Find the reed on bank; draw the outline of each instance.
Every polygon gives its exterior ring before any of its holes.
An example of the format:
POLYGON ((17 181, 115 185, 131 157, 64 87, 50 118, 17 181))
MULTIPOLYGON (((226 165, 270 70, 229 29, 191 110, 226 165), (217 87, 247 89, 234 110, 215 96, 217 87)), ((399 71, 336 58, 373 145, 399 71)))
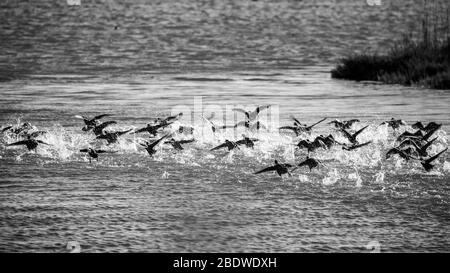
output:
MULTIPOLYGON (((425 12, 420 33, 421 37, 416 39, 411 35, 406 37, 400 41, 385 54, 381 55, 377 54, 356 54, 342 59, 335 69, 331 72, 333 78, 354 80, 359 81, 378 81, 390 84, 414 85, 437 89, 450 89, 450 34, 449 11, 447 6, 445 17, 434 12, 430 18, 429 11, 425 12)), ((427 8, 427 1, 425 1, 425 8, 427 8)))

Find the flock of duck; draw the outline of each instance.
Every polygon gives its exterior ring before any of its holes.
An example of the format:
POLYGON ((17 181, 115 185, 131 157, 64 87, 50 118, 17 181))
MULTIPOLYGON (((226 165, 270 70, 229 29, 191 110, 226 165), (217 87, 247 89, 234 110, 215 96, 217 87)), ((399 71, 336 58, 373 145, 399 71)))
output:
MULTIPOLYGON (((279 163, 276 159, 273 165, 260 170, 254 173, 276 172, 280 176, 287 174, 291 176, 291 172, 306 165, 310 170, 324 164, 319 160, 309 155, 319 149, 328 150, 335 146, 341 146, 343 150, 352 151, 370 145, 372 141, 361 143, 357 138, 368 126, 363 127, 355 131, 350 130, 360 120, 356 119, 344 120, 334 120, 330 122, 344 138, 346 142, 338 142, 332 134, 326 135, 320 135, 311 140, 303 136, 310 135, 314 127, 328 119, 324 118, 311 125, 302 123, 292 115, 293 125, 279 127, 280 131, 292 132, 297 137, 301 138, 295 145, 297 149, 308 151, 305 159, 297 165, 279 163)), ((138 143, 152 156, 158 152, 157 146, 164 144, 170 145, 176 150, 183 150, 183 145, 197 141, 193 138, 189 139, 176 139, 173 133, 165 133, 164 129, 179 119, 184 114, 180 113, 166 118, 157 118, 143 128, 120 131, 107 130, 110 125, 117 124, 117 121, 100 121, 112 115, 106 114, 90 117, 78 115, 74 117, 84 120, 84 126, 80 129, 85 132, 94 134, 96 139, 105 141, 109 145, 117 142, 121 136, 131 133, 148 133, 149 139, 138 143)), ((407 161, 412 160, 418 160, 427 172, 434 168, 433 162, 448 150, 446 148, 436 154, 430 155, 427 151, 438 137, 431 138, 442 125, 431 121, 425 125, 421 122, 417 122, 411 125, 415 132, 405 131, 396 138, 396 146, 389 149, 386 154, 386 158, 396 155, 407 161)), ((48 132, 40 130, 27 122, 17 125, 9 125, 1 129, 1 134, 6 134, 21 140, 11 143, 7 143, 6 146, 16 146, 23 145, 30 151, 35 150, 41 145, 51 145, 37 138, 48 132)), ((245 115, 245 120, 231 126, 218 126, 212 120, 213 116, 204 119, 210 126, 213 134, 222 129, 244 127, 248 130, 262 130, 267 128, 258 120, 258 116, 261 111, 270 107, 270 105, 256 107, 255 111, 247 111, 243 109, 232 109, 245 115)), ((210 149, 212 151, 223 149, 231 150, 238 149, 242 146, 252 149, 258 140, 242 134, 243 138, 235 141, 227 140, 219 145, 210 149)), ((86 147, 78 151, 88 154, 90 163, 92 158, 98 160, 99 154, 118 152, 86 147)), ((389 126, 395 131, 399 129, 401 125, 407 125, 403 120, 393 118, 380 124, 389 126)), ((194 128, 187 126, 179 126, 176 132, 193 135, 194 128)))

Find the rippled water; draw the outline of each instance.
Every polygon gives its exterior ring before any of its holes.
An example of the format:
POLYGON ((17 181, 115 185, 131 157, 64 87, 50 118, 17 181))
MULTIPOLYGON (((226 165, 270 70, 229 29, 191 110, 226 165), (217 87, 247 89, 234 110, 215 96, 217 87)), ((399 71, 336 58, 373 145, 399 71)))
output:
MULTIPOLYGON (((38 148, 37 154, 20 147, 5 147, 14 140, 5 134, 0 137, 0 251, 64 252, 68 241, 78 241, 86 252, 121 251, 171 252, 266 251, 365 251, 369 242, 378 241, 382 251, 449 251, 450 153, 439 159, 434 170, 427 174, 416 161, 406 163, 395 157, 386 160, 384 154, 394 143, 396 133, 379 123, 392 117, 402 118, 410 124, 418 120, 444 123, 430 151, 431 155, 448 146, 450 126, 450 92, 434 90, 332 80, 329 72, 337 58, 349 52, 366 50, 367 46, 383 51, 415 22, 414 16, 419 10, 417 1, 387 2, 378 7, 370 7, 364 2, 308 1, 121 1, 86 3, 81 5, 69 7, 63 1, 51 2, 6 1, 0 10, 0 49, 2 82, 0 86, 0 126, 27 121, 49 133, 39 138, 52 145, 38 148), (309 124, 324 118, 360 118, 354 129, 369 125, 359 140, 374 142, 369 147, 348 153, 338 147, 328 151, 320 150, 312 154, 326 165, 312 171, 302 168, 282 179, 271 173, 256 175, 252 174, 276 160, 289 163, 300 162, 307 153, 293 149, 296 136, 273 129, 261 132, 229 131, 214 135, 199 117, 198 109, 203 109, 206 116, 213 105, 222 109, 271 104, 275 125, 291 125, 290 114, 309 124), (181 153, 165 145, 153 159, 136 143, 147 136, 130 134, 111 147, 80 130, 83 125, 74 115, 109 113, 118 123, 113 129, 139 128, 155 117, 163 117, 179 111, 186 113, 173 129, 182 124, 194 126, 195 143, 186 145, 181 153), (227 139, 239 139, 242 132, 259 138, 254 150, 243 148, 234 152, 208 150, 227 139), (93 146, 119 151, 91 163, 78 149, 93 146)), ((343 142, 342 135, 324 121, 309 138, 330 132, 343 142)), ((215 122, 232 124, 243 117, 226 111, 226 119, 216 114, 215 122)))

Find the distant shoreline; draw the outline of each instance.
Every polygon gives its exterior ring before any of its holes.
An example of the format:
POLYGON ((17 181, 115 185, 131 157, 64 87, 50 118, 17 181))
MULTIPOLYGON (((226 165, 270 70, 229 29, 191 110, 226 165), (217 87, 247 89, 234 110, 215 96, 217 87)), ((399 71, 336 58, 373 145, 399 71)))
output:
POLYGON ((399 84, 407 86, 419 86, 434 89, 446 89, 450 90, 450 40, 436 45, 429 45, 422 42, 418 43, 410 41, 405 41, 399 46, 392 49, 387 55, 365 54, 359 54, 344 58, 331 73, 332 78, 360 81, 377 81, 389 84, 399 84))
POLYGON ((416 19, 422 24, 404 36, 403 40, 397 41, 387 54, 380 55, 376 54, 357 54, 341 59, 339 64, 331 72, 332 78, 353 80, 360 81, 377 81, 389 84, 399 84, 407 86, 416 86, 434 89, 439 89, 450 90, 450 6, 439 6, 437 1, 432 1, 424 0, 422 4, 422 15, 416 19))

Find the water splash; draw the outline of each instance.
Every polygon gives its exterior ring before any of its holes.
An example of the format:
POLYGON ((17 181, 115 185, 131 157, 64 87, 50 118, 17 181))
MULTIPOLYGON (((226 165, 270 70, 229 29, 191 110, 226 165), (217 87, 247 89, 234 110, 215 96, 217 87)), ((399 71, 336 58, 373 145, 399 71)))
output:
POLYGON ((323 178, 322 183, 325 185, 332 185, 336 183, 341 177, 337 169, 334 169, 329 172, 328 172, 327 176, 323 178))
MULTIPOLYGON (((89 161, 85 155, 81 156, 78 150, 89 147, 117 151, 117 154, 102 156, 101 165, 118 167, 123 166, 140 166, 141 159, 152 160, 156 162, 172 162, 177 164, 198 167, 209 165, 223 172, 228 172, 234 169, 236 165, 241 165, 252 171, 266 165, 272 164, 274 159, 294 165, 307 157, 307 151, 298 149, 295 144, 304 139, 313 140, 319 135, 325 135, 330 133, 330 128, 315 131, 310 134, 303 134, 298 137, 292 134, 276 131, 266 131, 252 132, 242 128, 212 132, 209 124, 192 125, 188 123, 177 121, 165 129, 164 134, 170 134, 177 139, 188 139, 195 138, 195 142, 184 145, 184 150, 180 151, 175 150, 168 144, 161 145, 157 148, 158 152, 153 158, 149 158, 146 151, 137 144, 149 140, 147 134, 139 134, 129 133, 120 138, 118 142, 107 146, 105 141, 96 139, 92 132, 81 132, 78 127, 69 128, 56 124, 49 128, 38 128, 48 132, 38 138, 51 145, 41 145, 38 149, 38 155, 57 162, 89 161), (252 138, 258 139, 253 149, 242 146, 238 149, 229 152, 225 149, 212 152, 208 151, 227 139, 232 140, 241 139, 243 134, 252 138), (194 128, 192 134, 178 132, 179 126, 186 126, 194 128)), ((372 141, 371 145, 352 151, 345 151, 339 146, 335 146, 328 150, 319 149, 309 155, 325 163, 326 168, 322 168, 315 172, 314 176, 301 174, 298 178, 301 183, 316 179, 324 185, 332 185, 344 177, 354 181, 356 187, 362 187, 361 171, 369 177, 374 177, 375 184, 386 182, 385 173, 425 173, 417 162, 406 162, 395 155, 390 160, 385 160, 385 152, 394 145, 396 136, 385 126, 380 126, 376 124, 362 123, 354 126, 356 130, 366 125, 370 125, 358 138, 359 142, 372 141), (349 173, 348 166, 352 166, 354 173, 349 173), (375 170, 381 167, 382 171, 375 170)), ((19 162, 23 160, 23 156, 31 153, 23 151, 23 147, 8 147, 4 145, 21 139, 13 134, 1 134, 0 157, 5 158, 10 157, 19 162)), ((438 138, 429 150, 430 155, 443 149, 448 141, 447 132, 440 130, 435 134, 438 138)), ((346 142, 346 138, 339 131, 331 130, 336 140, 340 142, 346 142)), ((131 126, 121 126, 117 125, 108 129, 112 131, 129 129, 131 126)), ((449 162, 439 168, 445 173, 449 173, 449 162)), ((442 172, 431 172, 426 175, 442 176, 442 172)), ((15 124, 21 124, 22 120, 16 119, 15 124)))

